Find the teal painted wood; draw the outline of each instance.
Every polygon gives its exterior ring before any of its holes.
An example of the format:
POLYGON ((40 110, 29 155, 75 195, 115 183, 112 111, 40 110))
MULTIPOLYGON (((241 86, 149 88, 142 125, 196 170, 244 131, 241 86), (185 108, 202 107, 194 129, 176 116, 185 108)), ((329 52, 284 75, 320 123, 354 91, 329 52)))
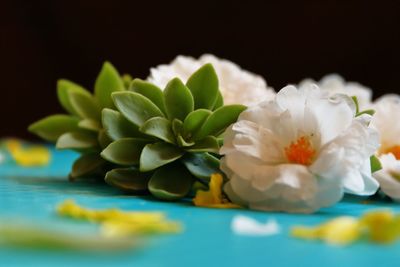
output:
POLYGON ((105 185, 78 182, 72 183, 67 181, 66 176, 73 161, 77 156, 74 152, 54 152, 51 165, 44 168, 23 168, 10 164, 0 165, 0 220, 23 220, 57 229, 79 232, 85 231, 96 232, 96 226, 57 217, 54 212, 55 205, 70 197, 85 206, 95 208, 105 208, 116 207, 127 210, 165 211, 170 218, 184 223, 185 229, 183 234, 151 237, 145 248, 116 254, 36 251, 0 248, 0 266, 67 266, 72 267, 83 266, 87 267, 94 266, 205 266, 335 266, 398 266, 400 259, 400 243, 388 246, 360 243, 347 247, 334 247, 316 242, 307 242, 289 237, 288 232, 291 226, 299 224, 313 225, 337 216, 346 215, 358 216, 368 210, 380 208, 391 208, 400 213, 398 204, 387 202, 373 202, 367 205, 361 203, 361 199, 347 199, 336 205, 311 215, 299 215, 279 213, 270 213, 242 210, 222 210, 191 207, 190 203, 167 203, 125 195, 117 190, 105 185), (282 234, 268 237, 248 237, 235 235, 230 228, 232 218, 238 214, 243 214, 264 222, 271 217, 275 218, 282 227, 282 234))

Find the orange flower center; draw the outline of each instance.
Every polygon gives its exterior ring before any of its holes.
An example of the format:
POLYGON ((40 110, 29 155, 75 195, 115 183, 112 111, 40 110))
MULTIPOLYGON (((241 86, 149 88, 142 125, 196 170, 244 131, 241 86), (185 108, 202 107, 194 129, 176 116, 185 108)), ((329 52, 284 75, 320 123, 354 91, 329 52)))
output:
POLYGON ((398 161, 399 159, 400 161, 400 145, 395 145, 397 146, 393 146, 389 148, 384 151, 385 155, 387 153, 392 153, 398 161))
POLYGON ((298 164, 307 165, 311 165, 315 156, 316 152, 313 148, 308 136, 302 136, 295 141, 297 142, 292 142, 289 146, 285 148, 285 152, 286 156, 289 161, 289 162, 298 164))

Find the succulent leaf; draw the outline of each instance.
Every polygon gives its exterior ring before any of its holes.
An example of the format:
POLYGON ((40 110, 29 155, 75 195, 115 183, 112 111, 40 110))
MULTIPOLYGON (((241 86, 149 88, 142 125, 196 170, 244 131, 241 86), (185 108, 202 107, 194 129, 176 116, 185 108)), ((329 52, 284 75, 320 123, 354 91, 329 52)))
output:
POLYGON ((111 63, 105 62, 96 80, 95 85, 94 94, 97 100, 102 108, 113 108, 114 106, 111 96, 112 92, 121 91, 125 89, 123 80, 122 79, 118 72, 111 63))
POLYGON ((176 143, 174 134, 172 130, 172 126, 170 121, 165 118, 161 117, 154 117, 145 122, 139 129, 141 132, 150 136, 158 138, 168 143, 174 144, 176 143))
POLYGON ((211 174, 216 173, 221 173, 219 166, 219 160, 215 157, 207 153, 187 153, 182 159, 183 163, 191 174, 198 178, 203 179, 209 180, 211 174))
POLYGON ((148 192, 148 184, 152 173, 145 173, 141 172, 135 168, 116 168, 106 173, 105 180, 108 184, 118 188, 125 191, 134 193, 138 194, 148 192))
POLYGON ((186 148, 186 151, 191 152, 204 152, 219 153, 219 149, 220 149, 217 138, 213 136, 208 136, 196 142, 193 146, 186 148))
POLYGON ((181 135, 183 131, 183 122, 178 119, 173 119, 172 122, 172 129, 175 135, 176 136, 181 135))
POLYGON ((89 119, 91 120, 100 122, 101 120, 101 111, 99 106, 93 96, 90 96, 92 95, 81 92, 75 91, 70 91, 69 90, 68 95, 71 105, 76 112, 80 118, 89 119))
POLYGON ((89 130, 97 132, 101 130, 102 127, 98 121, 96 121, 89 119, 84 119, 80 121, 79 120, 78 126, 83 129, 89 130))
POLYGON ((193 111, 194 107, 194 102, 193 97, 190 91, 182 82, 179 78, 175 78, 170 81, 167 85, 164 91, 164 97, 166 108, 167 114, 169 119, 178 119, 183 121, 189 113, 193 111))
POLYGON ((120 112, 110 109, 105 108, 102 112, 102 123, 105 130, 108 136, 114 141, 123 138, 133 137, 140 138, 145 138, 146 136, 140 132, 138 127, 130 122, 123 116, 122 116, 120 112))
POLYGON ((177 142, 178 146, 183 147, 189 147, 194 145, 196 144, 192 141, 187 141, 183 138, 181 134, 178 134, 177 138, 177 142))
POLYGON ((196 140, 202 139, 209 135, 217 136, 223 132, 227 127, 236 121, 240 113, 246 109, 246 107, 242 105, 228 105, 219 108, 212 113, 207 119, 204 123, 200 130, 197 132, 193 138, 196 140))
POLYGON ((139 163, 141 152, 145 146, 148 141, 140 139, 132 138, 124 138, 113 142, 106 147, 101 153, 101 156, 108 161, 121 165, 135 165, 139 163))
POLYGON ((215 105, 217 101, 218 93, 219 89, 218 78, 216 72, 211 64, 206 64, 190 76, 186 84, 186 85, 190 90, 193 96, 195 105, 195 109, 199 109, 201 108, 208 109, 212 109, 215 105))
POLYGON ((199 109, 190 113, 185 119, 183 123, 183 136, 187 137, 189 140, 192 136, 192 135, 198 131, 206 120, 210 115, 212 112, 209 110, 203 109, 199 109))
POLYGON ((224 104, 223 96, 222 95, 221 91, 218 91, 217 99, 215 104, 213 108, 213 110, 215 110, 223 106, 224 104))
POLYGON ((78 125, 79 119, 75 117, 68 115, 59 114, 57 115, 52 115, 44 118, 30 125, 28 129, 30 132, 34 133, 44 139, 51 142, 56 142, 58 138, 62 135, 67 132, 73 131, 77 131, 79 129, 78 125))
POLYGON ((98 143, 101 149, 105 149, 109 144, 113 142, 113 140, 107 135, 105 130, 103 129, 102 129, 98 132, 97 141, 98 139, 98 143))
POLYGON ((57 94, 59 102, 68 113, 78 116, 78 114, 73 107, 70 101, 69 92, 77 92, 91 96, 91 94, 85 89, 81 86, 68 80, 63 79, 59 79, 57 83, 57 94))
POLYGON ((71 149, 79 151, 90 150, 96 149, 99 146, 96 135, 84 132, 67 132, 59 137, 56 144, 56 148, 61 149, 71 149))
POLYGON ((117 92, 112 94, 112 97, 116 106, 123 116, 131 122, 136 125, 140 127, 149 119, 156 117, 164 117, 162 111, 150 100, 144 96, 140 94, 133 92, 117 92))
POLYGON ((150 100, 165 114, 166 114, 165 104, 164 102, 163 93, 161 89, 155 85, 146 81, 144 81, 140 79, 135 79, 131 84, 129 90, 140 94, 146 97, 150 100))
POLYGON ((180 164, 170 164, 166 166, 155 171, 149 182, 149 189, 151 193, 155 196, 160 199, 172 201, 173 200, 177 200, 181 198, 186 196, 190 191, 194 180, 193 180, 192 176, 185 167, 180 164))
POLYGON ((81 155, 74 163, 72 167, 72 170, 70 174, 72 178, 76 178, 84 176, 93 174, 94 173, 106 163, 106 161, 100 157, 100 156, 97 152, 95 153, 89 153, 81 155))
POLYGON ((140 156, 140 171, 145 172, 150 171, 174 161, 182 157, 184 153, 184 151, 177 147, 171 144, 160 142, 152 144, 147 144, 144 148, 140 156))

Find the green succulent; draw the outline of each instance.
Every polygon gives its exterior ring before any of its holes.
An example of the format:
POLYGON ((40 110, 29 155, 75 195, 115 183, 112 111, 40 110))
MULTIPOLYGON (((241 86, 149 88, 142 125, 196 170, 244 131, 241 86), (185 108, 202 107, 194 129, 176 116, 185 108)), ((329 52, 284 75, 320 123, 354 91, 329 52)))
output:
POLYGON ((172 79, 163 91, 152 83, 137 79, 133 80, 128 91, 112 93, 112 99, 117 110, 106 108, 102 110, 102 116, 104 128, 107 134, 113 141, 101 152, 101 156, 108 161, 125 167, 114 169, 108 172, 105 177, 106 182, 117 187, 137 193, 149 192, 156 197, 165 200, 176 200, 188 195, 195 181, 199 181, 205 184, 212 173, 220 172, 218 154, 221 142, 221 135, 227 127, 236 121, 240 113, 246 108, 242 105, 223 105, 223 99, 218 87, 218 78, 211 64, 206 64, 194 73, 188 80, 186 85, 178 78, 172 79))
POLYGON ((111 95, 113 92, 126 90, 125 84, 131 81, 130 76, 121 77, 118 72, 111 63, 105 62, 95 82, 94 89, 94 94, 92 94, 81 86, 71 81, 62 79, 57 82, 57 94, 59 102, 68 114, 57 114, 46 117, 34 123, 29 126, 29 131, 37 135, 47 141, 55 143, 58 149, 72 149, 82 154, 74 163, 70 175, 71 179, 86 177, 90 178, 97 177, 104 178, 104 175, 112 166, 100 156, 100 152, 112 141, 106 134, 102 126, 102 119, 101 112, 103 108, 107 108, 111 110, 115 108, 111 95))

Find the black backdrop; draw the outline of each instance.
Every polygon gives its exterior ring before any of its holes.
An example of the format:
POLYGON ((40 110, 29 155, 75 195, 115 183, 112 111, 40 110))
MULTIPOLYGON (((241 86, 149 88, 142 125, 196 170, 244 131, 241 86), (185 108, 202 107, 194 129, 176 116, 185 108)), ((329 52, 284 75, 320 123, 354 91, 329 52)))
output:
POLYGON ((33 121, 51 113, 62 111, 56 100, 55 87, 57 78, 68 78, 91 89, 96 75, 104 60, 110 60, 119 70, 143 78, 147 76, 150 67, 171 61, 178 54, 197 56, 207 52, 232 60, 247 69, 264 76, 269 84, 277 89, 289 83, 295 83, 306 77, 319 78, 326 73, 337 72, 349 80, 356 80, 374 89, 375 96, 390 92, 399 92, 400 52, 400 1, 321 1, 211 1, 203 0, 178 2, 166 1, 71 0, 65 1, 13 0, 1 2, 0 28, 1 32, 0 55, 1 91, 0 114, 0 136, 14 136, 33 138, 26 131, 26 126, 33 121))

